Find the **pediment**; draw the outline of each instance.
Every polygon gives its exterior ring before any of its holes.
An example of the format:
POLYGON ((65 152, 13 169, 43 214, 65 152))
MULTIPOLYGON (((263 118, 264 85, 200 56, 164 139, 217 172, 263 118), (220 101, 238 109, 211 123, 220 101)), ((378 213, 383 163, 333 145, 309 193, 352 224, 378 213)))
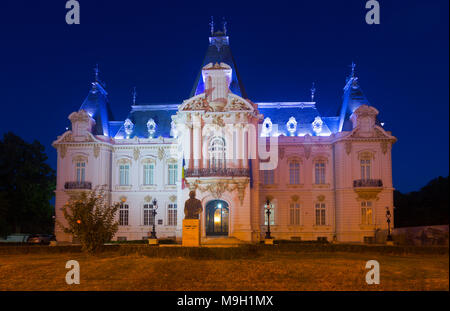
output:
POLYGON ((193 111, 216 112, 239 112, 237 111, 253 112, 254 110, 253 106, 249 102, 243 98, 235 94, 229 93, 227 99, 227 103, 223 107, 215 105, 211 105, 208 101, 204 93, 203 93, 184 101, 182 105, 180 106, 179 111, 193 111))

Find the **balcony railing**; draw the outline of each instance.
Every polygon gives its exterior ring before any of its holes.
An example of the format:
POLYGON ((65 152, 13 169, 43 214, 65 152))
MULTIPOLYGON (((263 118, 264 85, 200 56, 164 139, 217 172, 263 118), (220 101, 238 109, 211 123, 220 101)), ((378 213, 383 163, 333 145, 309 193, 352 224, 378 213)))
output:
POLYGON ((250 176, 250 172, 248 168, 203 168, 199 169, 193 168, 195 169, 187 169, 185 172, 185 177, 248 177, 250 176))
POLYGON ((358 180, 354 180, 353 182, 353 186, 354 188, 361 187, 383 187, 383 184, 381 179, 360 179, 358 180))
POLYGON ((64 186, 65 189, 92 189, 92 183, 90 182, 80 182, 74 181, 76 182, 66 182, 64 186))

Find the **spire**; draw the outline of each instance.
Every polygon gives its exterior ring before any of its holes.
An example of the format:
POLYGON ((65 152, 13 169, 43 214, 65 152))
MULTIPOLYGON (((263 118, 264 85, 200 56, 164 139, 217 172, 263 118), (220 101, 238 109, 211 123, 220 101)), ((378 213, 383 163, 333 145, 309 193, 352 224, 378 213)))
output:
MULTIPOLYGON (((230 87, 231 92, 245 98, 248 98, 246 93, 230 48, 229 42, 229 38, 225 33, 220 30, 214 31, 214 24, 211 16, 211 31, 212 33, 209 37, 209 45, 194 84, 190 97, 203 93, 205 90, 205 86, 202 77, 202 68, 208 64, 224 63, 231 67, 232 73, 230 87)), ((223 30, 226 31, 226 23, 225 21, 223 30)))
POLYGON ((311 94, 311 101, 314 102, 314 98, 316 90, 315 86, 315 82, 312 83, 311 94))
POLYGON ((223 23, 222 21, 223 25, 223 32, 225 35, 226 37, 227 33, 227 23, 224 17, 223 18, 223 23))
POLYGON ((133 105, 136 105, 136 95, 137 97, 136 87, 134 87, 133 90, 132 95, 133 105))
POLYGON ((352 60, 351 69, 352 67, 351 77, 354 78, 355 76, 355 69, 356 65, 352 60))
POLYGON ((94 66, 95 81, 95 82, 99 82, 99 78, 98 80, 99 74, 99 67, 97 63, 95 67, 94 66))
POLYGON ((214 23, 213 16, 211 16, 211 20, 209 24, 210 28, 211 36, 213 36, 214 32, 214 23))

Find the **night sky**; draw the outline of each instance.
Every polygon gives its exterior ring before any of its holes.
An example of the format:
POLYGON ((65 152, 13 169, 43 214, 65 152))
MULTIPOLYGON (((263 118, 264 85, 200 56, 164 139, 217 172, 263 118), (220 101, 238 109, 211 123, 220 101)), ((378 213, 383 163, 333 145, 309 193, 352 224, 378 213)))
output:
POLYGON ((342 91, 353 60, 357 65, 356 70, 362 88, 370 103, 380 111, 379 119, 399 140, 393 147, 393 169, 394 187, 403 192, 417 190, 431 179, 440 175, 447 176, 449 171, 449 1, 380 0, 381 25, 365 24, 365 0, 337 1, 325 0, 287 2, 277 1, 153 1, 124 0, 110 1, 79 0, 81 11, 81 25, 65 24, 65 0, 34 1, 0 0, 0 94, 1 112, 0 135, 10 130, 28 141, 36 139, 45 145, 51 166, 56 167, 56 152, 50 145, 69 125, 68 114, 79 109, 89 90, 95 64, 99 64, 101 80, 105 81, 115 119, 123 121, 130 109, 132 88, 136 85, 139 103, 179 102, 188 98, 208 45, 210 15, 214 15, 217 27, 221 27, 222 16, 226 18, 231 47, 249 98, 253 101, 309 101, 311 84, 315 81, 317 106, 323 116, 337 115, 341 103, 342 91))

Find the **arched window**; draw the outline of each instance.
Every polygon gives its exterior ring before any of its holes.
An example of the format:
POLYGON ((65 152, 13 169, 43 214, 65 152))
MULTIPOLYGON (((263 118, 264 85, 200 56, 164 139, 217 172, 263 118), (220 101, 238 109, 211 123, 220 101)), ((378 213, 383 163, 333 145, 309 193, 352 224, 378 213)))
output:
POLYGON ((326 225, 326 207, 325 203, 316 203, 315 208, 315 215, 316 220, 315 222, 316 226, 326 225))
POLYGON ((373 224, 373 213, 372 202, 370 201, 362 201, 361 204, 361 223, 364 225, 369 225, 373 224))
POLYGON ((128 186, 129 184, 129 171, 130 167, 128 163, 121 163, 119 166, 119 182, 120 186, 128 186))
POLYGON ((319 160, 315 162, 315 184, 325 184, 325 161, 321 160, 319 160))
POLYGON ((129 208, 128 204, 122 203, 120 204, 119 215, 119 225, 122 226, 128 226, 129 218, 129 208))
POLYGON ((289 163, 289 183, 293 185, 297 185, 300 184, 300 164, 298 161, 294 160, 289 163))
POLYGON ((151 226, 153 225, 155 221, 153 213, 153 205, 151 204, 147 204, 146 202, 143 207, 143 225, 146 226, 151 226))
POLYGON ((225 160, 225 143, 224 139, 219 137, 214 137, 211 141, 209 149, 210 163, 210 168, 214 168, 219 169, 224 168, 226 167, 225 160))
POLYGON ((294 202, 290 203, 290 225, 300 225, 300 204, 297 202, 294 202))
POLYGON ((75 165, 76 169, 76 180, 78 183, 85 182, 85 176, 86 162, 84 161, 77 161, 75 165))
POLYGON ((154 170, 155 166, 154 162, 147 160, 143 163, 143 184, 146 185, 154 185, 154 170))

